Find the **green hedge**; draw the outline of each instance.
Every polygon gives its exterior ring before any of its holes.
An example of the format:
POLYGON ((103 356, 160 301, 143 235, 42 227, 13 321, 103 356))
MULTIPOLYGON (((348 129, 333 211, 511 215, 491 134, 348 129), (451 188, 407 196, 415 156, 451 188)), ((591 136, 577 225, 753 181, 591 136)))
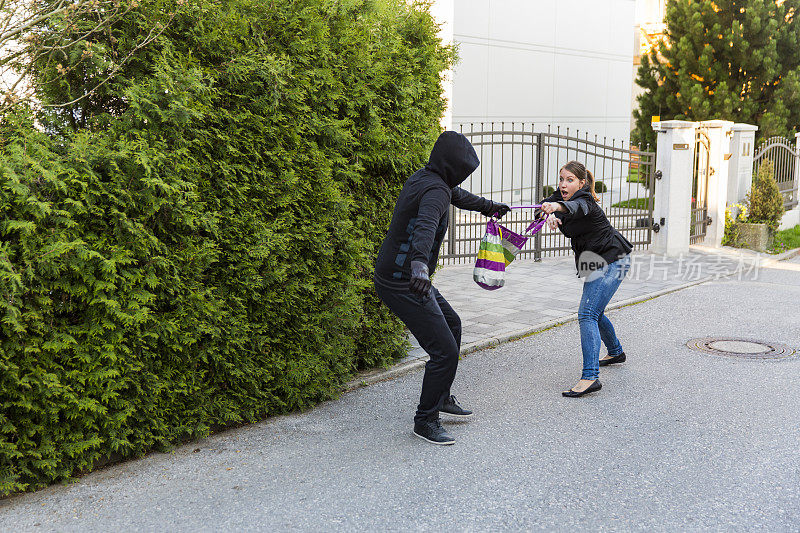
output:
MULTIPOLYGON (((443 109, 438 76, 451 63, 452 50, 442 48, 427 9, 401 0, 335 2, 300 0, 265 4, 262 0, 202 1, 185 3, 158 43, 142 52, 92 98, 46 115, 22 110, 0 123, 0 287, 3 311, 0 363, 0 494, 28 490, 87 471, 108 457, 129 457, 209 434, 210 430, 308 406, 336 395, 344 381, 360 368, 384 364, 405 352, 406 344, 401 325, 374 297, 370 280, 374 256, 387 228, 395 196, 406 177, 423 163, 439 131, 438 119, 443 109)), ((99 45, 121 54, 143 27, 169 11, 170 1, 145 1, 99 45)), ((42 101, 67 101, 81 90, 79 78, 38 88, 42 101)))

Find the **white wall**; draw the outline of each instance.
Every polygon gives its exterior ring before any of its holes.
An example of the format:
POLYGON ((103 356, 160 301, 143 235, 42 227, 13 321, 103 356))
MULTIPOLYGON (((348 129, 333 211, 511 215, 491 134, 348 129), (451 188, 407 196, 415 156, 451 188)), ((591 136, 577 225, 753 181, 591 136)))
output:
POLYGON ((629 137, 630 124, 635 2, 631 0, 454 0, 454 41, 458 43, 460 60, 454 69, 452 109, 453 123, 517 121, 554 125, 626 141, 629 137))
MULTIPOLYGON (((445 45, 449 45, 453 44, 453 28, 455 4, 455 0, 437 0, 431 7, 431 14, 439 25, 439 29, 438 36, 445 45)), ((448 103, 440 122, 443 129, 448 130, 453 129, 452 110, 452 100, 453 74, 452 70, 448 70, 442 73, 442 88, 443 94, 448 103)))

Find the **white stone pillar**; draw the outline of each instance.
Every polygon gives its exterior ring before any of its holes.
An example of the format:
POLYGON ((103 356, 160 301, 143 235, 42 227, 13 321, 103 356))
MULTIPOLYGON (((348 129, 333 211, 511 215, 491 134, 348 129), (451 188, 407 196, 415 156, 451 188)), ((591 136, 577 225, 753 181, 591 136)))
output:
POLYGON ((695 122, 673 120, 653 123, 653 127, 657 134, 656 157, 656 172, 661 172, 661 179, 655 178, 654 220, 659 226, 659 231, 653 233, 652 252, 673 257, 689 252, 691 195, 693 172, 692 168, 695 145, 695 122))
POLYGON ((752 183, 752 174, 755 143, 755 133, 759 127, 750 124, 736 123, 731 128, 732 134, 730 152, 732 154, 729 163, 729 174, 727 198, 727 204, 742 203, 752 183))
POLYGON ((710 141, 709 156, 710 174, 708 178, 707 203, 707 212, 711 220, 706 229, 706 235, 704 241, 705 246, 721 247, 724 230, 725 212, 727 202, 729 174, 729 161, 733 154, 729 152, 731 128, 735 124, 731 121, 717 120, 711 120, 700 122, 699 126, 705 128, 710 141))
MULTIPOLYGON (((793 200, 797 201, 800 196, 800 190, 798 190, 798 185, 800 185, 800 133, 795 134, 796 143, 795 150, 796 152, 795 159, 793 191, 793 200)), ((778 229, 783 230, 790 229, 799 224, 800 224, 800 204, 796 204, 791 210, 785 212, 778 229)))
POLYGON ((800 209, 800 133, 795 133, 795 150, 796 154, 795 157, 793 193, 793 200, 798 202, 792 210, 800 209))
MULTIPOLYGON (((441 40, 444 46, 451 46, 454 42, 454 28, 455 0, 436 0, 431 6, 430 12, 433 17, 440 26, 438 36, 441 40)), ((446 102, 446 108, 440 122, 441 125, 444 130, 453 130, 452 115, 453 79, 453 69, 449 69, 442 73, 441 82, 442 92, 446 102)))

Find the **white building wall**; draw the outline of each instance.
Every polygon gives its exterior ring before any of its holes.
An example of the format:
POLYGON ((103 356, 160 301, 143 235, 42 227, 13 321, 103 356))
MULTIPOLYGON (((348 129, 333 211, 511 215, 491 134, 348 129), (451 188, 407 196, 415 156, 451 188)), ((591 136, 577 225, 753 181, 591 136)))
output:
POLYGON ((455 0, 453 31, 460 59, 453 72, 452 125, 474 122, 531 122, 551 125, 627 142, 630 130, 632 71, 634 44, 635 0, 455 0))
MULTIPOLYGON (((453 35, 453 28, 455 4, 455 0, 437 0, 431 7, 431 14, 439 25, 439 29, 438 36, 444 45, 448 46, 454 44, 453 35)), ((443 129, 448 130, 453 130, 452 104, 453 70, 448 70, 442 73, 442 90, 445 98, 448 102, 448 106, 445 111, 441 119, 440 123, 443 129)))

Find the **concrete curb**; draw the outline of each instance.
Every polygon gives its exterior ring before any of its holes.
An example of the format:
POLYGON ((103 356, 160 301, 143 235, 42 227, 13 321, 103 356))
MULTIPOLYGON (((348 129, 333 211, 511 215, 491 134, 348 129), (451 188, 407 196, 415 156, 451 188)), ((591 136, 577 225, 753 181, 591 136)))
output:
MULTIPOLYGON (((554 327, 560 326, 577 320, 577 312, 559 318, 539 323, 533 326, 502 335, 485 339, 464 345, 461 350, 461 356, 494 347, 504 343, 516 341, 554 327)), ((416 359, 399 363, 387 369, 380 369, 364 372, 344 385, 343 392, 347 392, 376 383, 396 378, 419 368, 423 368, 428 359, 426 355, 416 359)), ((614 310, 640 303, 716 279, 729 278, 741 272, 744 267, 724 276, 710 276, 683 284, 612 303, 607 306, 607 310, 614 310)), ((761 256, 759 267, 767 267, 778 262, 792 258, 800 254, 800 247, 774 256, 752 253, 753 258, 761 256)), ((729 252, 722 255, 741 255, 743 249, 735 249, 731 248, 729 252)))
POLYGON ((735 248, 726 246, 721 248, 712 248, 701 245, 692 245, 693 248, 701 251, 707 253, 731 257, 740 257, 744 255, 754 258, 758 257, 761 258, 760 266, 764 266, 776 262, 790 259, 800 254, 800 248, 791 249, 776 255, 772 255, 761 252, 757 252, 744 248, 735 248))

